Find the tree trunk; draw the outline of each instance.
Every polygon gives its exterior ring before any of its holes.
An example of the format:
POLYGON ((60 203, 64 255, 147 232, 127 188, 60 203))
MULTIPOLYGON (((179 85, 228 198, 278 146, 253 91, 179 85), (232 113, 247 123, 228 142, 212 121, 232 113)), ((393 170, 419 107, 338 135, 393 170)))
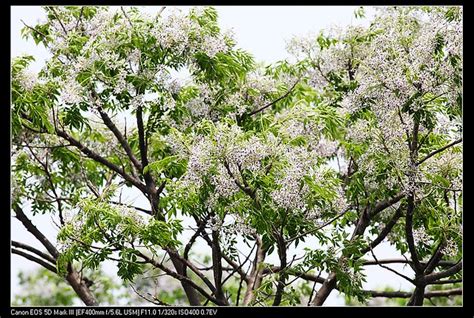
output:
POLYGON ((424 297, 425 293, 425 286, 423 285, 419 286, 416 286, 416 287, 408 303, 407 302, 407 306, 423 306, 424 297))
MULTIPOLYGON (((315 298, 311 303, 312 306, 322 306, 333 289, 335 289, 337 281, 336 273, 332 271, 316 294, 315 298)), ((366 231, 365 230, 369 224, 370 220, 369 215, 369 211, 366 207, 362 212, 356 227, 351 237, 351 242, 366 231)), ((340 258, 339 262, 342 260, 340 258)))
MULTIPOLYGON (((193 306, 200 306, 201 304, 198 293, 197 292, 189 283, 185 281, 181 281, 181 284, 183 288, 188 299, 190 305, 193 306)), ((169 254, 172 262, 175 268, 177 273, 184 276, 187 276, 186 273, 184 269, 184 265, 178 257, 174 253, 178 253, 177 251, 173 250, 169 254)))
POLYGON ((323 304, 326 300, 329 295, 336 286, 337 278, 336 280, 336 275, 333 271, 324 282, 323 284, 316 294, 314 299, 311 304, 313 306, 322 306, 323 304))
POLYGON ((82 280, 79 274, 74 270, 70 264, 68 266, 68 274, 66 275, 66 279, 79 297, 83 301, 86 306, 97 306, 99 305, 95 297, 92 293, 89 288, 86 284, 84 280, 82 280))

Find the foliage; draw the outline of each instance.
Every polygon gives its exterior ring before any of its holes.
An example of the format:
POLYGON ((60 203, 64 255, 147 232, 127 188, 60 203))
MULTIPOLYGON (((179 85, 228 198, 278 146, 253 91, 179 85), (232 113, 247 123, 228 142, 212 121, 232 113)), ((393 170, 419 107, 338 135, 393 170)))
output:
MULTIPOLYGON (((25 203, 31 203, 31 212, 56 214, 59 219, 59 250, 54 262, 60 276, 70 276, 72 263, 95 272, 106 259, 116 263, 119 277, 129 284, 144 279, 150 268, 181 282, 176 289, 154 294, 150 301, 159 304, 187 299, 191 305, 212 304, 274 305, 323 304, 330 292, 336 288, 348 298, 367 303, 365 265, 374 247, 388 240, 414 269, 414 277, 408 278, 416 290, 406 304, 421 305, 429 283, 460 274, 462 254, 462 10, 456 7, 420 8, 404 7, 382 8, 368 27, 356 26, 291 40, 288 48, 297 61, 284 61, 266 66, 255 62, 250 54, 237 48, 231 33, 220 30, 215 8, 194 8, 187 13, 162 11, 153 16, 142 14, 137 8, 69 7, 46 7, 47 21, 24 29, 24 34, 47 47, 52 56, 37 75, 28 72, 31 55, 12 60, 13 208, 17 213, 25 203), (209 265, 203 269, 191 252, 197 240, 209 249, 209 265), (147 208, 122 200, 122 192, 137 191, 147 208), (316 293, 305 282, 292 283, 297 279, 323 283, 316 293), (192 223, 190 235, 184 221, 192 223), (189 74, 184 81, 177 74, 189 74)), ((354 13, 357 18, 365 17, 363 7, 354 13)))

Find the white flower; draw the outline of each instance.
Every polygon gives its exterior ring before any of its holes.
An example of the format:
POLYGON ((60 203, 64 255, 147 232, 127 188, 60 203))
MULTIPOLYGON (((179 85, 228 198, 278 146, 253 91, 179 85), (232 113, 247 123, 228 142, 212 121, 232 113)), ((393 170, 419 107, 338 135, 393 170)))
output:
POLYGON ((25 90, 30 91, 37 85, 38 79, 37 74, 31 71, 23 69, 18 75, 17 73, 17 80, 19 81, 21 88, 22 86, 25 90))
POLYGON ((63 101, 64 102, 68 104, 73 104, 80 103, 83 99, 84 88, 73 78, 68 78, 64 84, 63 88, 62 89, 60 97, 63 101))
POLYGON ((218 36, 205 36, 201 43, 201 50, 208 56, 212 58, 214 58, 217 53, 221 52, 225 52, 228 48, 225 39, 222 35, 218 36))
POLYGON ((449 238, 446 242, 446 244, 443 249, 443 252, 446 256, 451 258, 457 255, 458 251, 458 247, 456 242, 451 238, 449 238))

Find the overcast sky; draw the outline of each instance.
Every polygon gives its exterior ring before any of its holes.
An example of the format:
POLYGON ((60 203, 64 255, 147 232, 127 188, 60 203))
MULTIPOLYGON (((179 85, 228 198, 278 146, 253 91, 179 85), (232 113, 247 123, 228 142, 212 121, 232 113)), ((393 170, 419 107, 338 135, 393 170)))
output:
MULTIPOLYGON (((341 6, 273 6, 269 7, 259 6, 217 6, 220 25, 225 29, 232 28, 235 34, 238 46, 252 53, 257 60, 270 63, 290 57, 285 50, 286 42, 296 35, 303 35, 336 25, 341 26, 358 23, 367 23, 367 21, 355 20, 353 11, 359 7, 341 6)), ((41 46, 36 46, 33 41, 27 41, 21 38, 20 31, 23 26, 21 19, 28 25, 33 25, 44 19, 45 15, 41 8, 36 6, 11 6, 11 57, 26 53, 35 56, 37 60, 30 69, 38 71, 48 56, 47 51, 41 46)), ((367 268, 368 281, 363 287, 373 289, 388 285, 395 289, 407 290, 412 286, 393 274, 382 269, 373 266, 367 268)), ((16 255, 12 255, 12 278, 11 295, 19 291, 17 274, 20 270, 27 271, 37 268, 36 264, 28 261, 16 255)), ((13 240, 18 240, 37 247, 43 248, 21 225, 16 219, 12 219, 11 231, 13 240)), ((56 230, 49 216, 34 216, 33 221, 54 243, 56 230)), ((386 244, 381 244, 376 250, 376 254, 381 258, 393 257, 395 250, 386 244)), ((343 297, 338 297, 337 293, 333 292, 325 305, 344 305, 343 297)), ((139 7, 144 11, 152 13, 157 11, 162 7, 139 7)), ((371 16, 374 12, 374 8, 366 8, 366 15, 371 16)), ((393 269, 402 270, 402 265, 394 265, 393 269)), ((181 10, 188 10, 189 7, 182 6, 181 10)))

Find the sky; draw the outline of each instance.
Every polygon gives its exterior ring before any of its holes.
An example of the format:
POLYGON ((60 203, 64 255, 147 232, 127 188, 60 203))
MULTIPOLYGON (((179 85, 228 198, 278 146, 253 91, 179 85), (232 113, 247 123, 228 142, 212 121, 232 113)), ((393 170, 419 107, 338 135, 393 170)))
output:
MULTIPOLYGON (((217 6, 220 26, 224 29, 232 29, 236 38, 237 46, 252 53, 258 61, 270 63, 289 58, 286 48, 286 43, 294 36, 304 36, 310 32, 315 33, 335 25, 342 26, 358 23, 366 24, 368 20, 356 20, 354 14, 355 6, 256 6, 249 7, 242 6, 217 6)), ((27 53, 36 57, 36 61, 30 68, 34 71, 39 71, 48 55, 44 47, 35 45, 33 41, 21 38, 20 31, 23 26, 22 20, 29 25, 33 25, 44 19, 45 15, 41 8, 37 6, 11 6, 11 57, 27 53)), ((366 271, 368 278, 364 287, 368 289, 374 289, 389 285, 396 290, 409 290, 411 285, 396 275, 375 266, 369 266, 366 271)), ((19 271, 29 271, 37 268, 38 265, 12 254, 11 291, 12 296, 19 291, 18 278, 19 271)), ((17 220, 13 217, 11 226, 12 240, 20 241, 42 249, 41 245, 27 232, 17 220)), ((33 221, 54 243, 56 230, 50 216, 34 216, 33 221)), ((382 244, 374 250, 378 258, 387 258, 397 255, 395 250, 387 244, 382 244)), ((344 299, 333 292, 325 304, 331 306, 344 305, 344 299)), ((162 7, 152 7, 139 7, 143 12, 153 13, 158 11, 162 7)), ((411 271, 400 265, 394 265, 393 268, 410 275, 411 271)), ((374 13, 374 8, 365 8, 366 16, 370 18, 374 13)), ((129 198, 135 197, 135 193, 128 193, 129 198)), ((181 10, 187 10, 191 7, 181 6, 181 10)), ((114 267, 109 264, 110 272, 114 272, 114 267)))

